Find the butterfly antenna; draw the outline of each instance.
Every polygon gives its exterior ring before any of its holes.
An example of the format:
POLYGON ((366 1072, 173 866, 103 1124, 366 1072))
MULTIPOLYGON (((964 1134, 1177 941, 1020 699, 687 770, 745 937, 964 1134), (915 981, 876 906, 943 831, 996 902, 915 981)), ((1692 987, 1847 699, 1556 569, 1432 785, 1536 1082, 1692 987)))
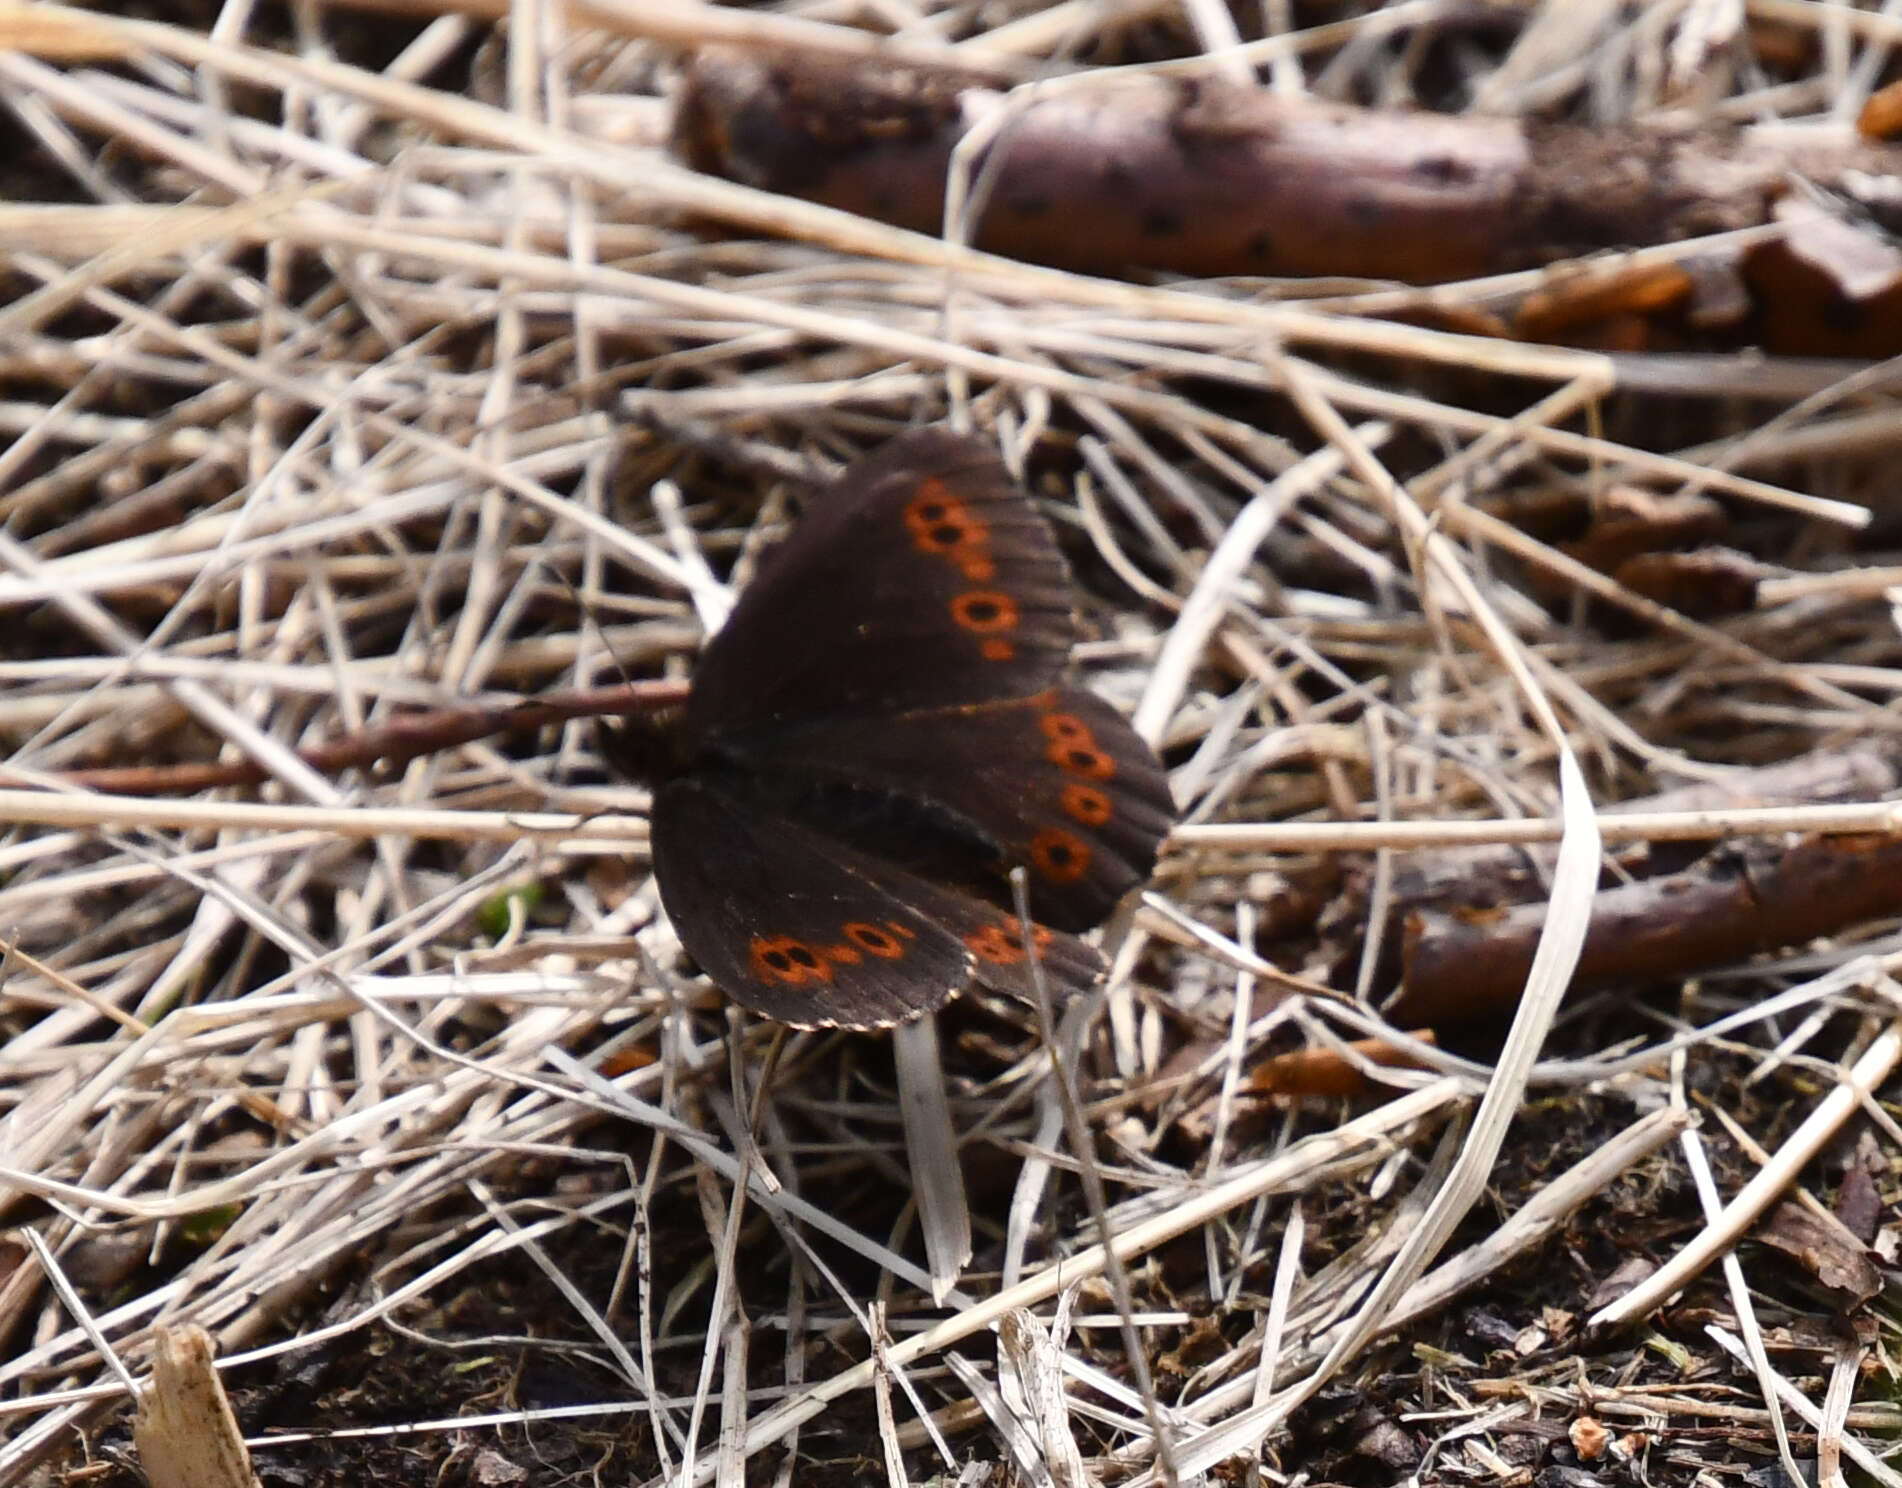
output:
POLYGON ((1040 1032, 1049 1056, 1069 1143, 1075 1156, 1086 1202, 1102 1246, 1105 1270, 1116 1305, 1125 1349, 1155 1443, 1157 1475, 1168 1488, 1176 1488, 1179 1481, 1171 1438, 1157 1399, 1147 1359, 1133 1319, 1134 1307, 1127 1271, 1113 1243, 1101 1174, 1093 1159, 1093 1147, 1067 1061, 1060 1057, 1056 1018, 1041 956, 1036 947, 1036 925, 1031 915, 1027 872, 1021 865, 1010 871, 1013 900, 1026 949, 1040 1032))
MULTIPOLYGON (((681 711, 677 704, 661 708, 657 717, 653 710, 633 710, 613 718, 593 716, 596 749, 609 768, 634 781, 653 786, 677 773, 679 767, 676 724, 681 711)), ((547 569, 560 582, 574 604, 583 626, 593 630, 602 652, 608 657, 622 685, 632 692, 638 685, 580 590, 558 568, 547 569)))
POLYGON ((592 630, 604 654, 609 657, 621 682, 631 688, 634 680, 621 658, 614 650, 605 630, 578 588, 560 569, 547 565, 541 565, 557 580, 566 591, 582 622, 583 628, 592 630))

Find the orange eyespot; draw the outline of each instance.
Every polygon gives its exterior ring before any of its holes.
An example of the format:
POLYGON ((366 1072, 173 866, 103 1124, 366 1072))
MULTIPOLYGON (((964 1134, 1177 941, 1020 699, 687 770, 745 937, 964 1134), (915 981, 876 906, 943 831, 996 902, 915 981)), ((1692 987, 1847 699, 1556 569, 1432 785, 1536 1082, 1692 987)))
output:
POLYGON ((1115 775, 1114 759, 1098 747, 1089 726, 1074 715, 1062 713, 1046 713, 1039 716, 1039 726, 1049 743, 1045 757, 1067 772, 1097 780, 1108 780, 1115 775))
POLYGON ((983 582, 995 577, 995 565, 988 553, 989 526, 974 516, 934 478, 921 483, 919 493, 905 509, 904 520, 917 550, 950 559, 970 583, 983 582))
POLYGON ((804 985, 810 982, 830 982, 833 968, 823 953, 794 936, 755 936, 749 945, 752 969, 761 980, 795 986, 804 985))
MULTIPOLYGON (((1013 946, 1021 949, 1024 943, 1021 924, 1015 917, 1007 917, 996 927, 1005 939, 1013 946)), ((1033 941, 1040 951, 1049 944, 1053 933, 1045 926, 1033 924, 1033 941)))
POLYGON ((922 551, 933 553, 949 553, 964 544, 983 541, 983 527, 969 517, 961 503, 947 497, 926 499, 922 497, 913 501, 906 509, 905 522, 916 546, 922 551))
POLYGON ((1039 726, 1047 740, 1053 743, 1067 743, 1094 746, 1093 733, 1084 722, 1073 715, 1060 713, 1046 713, 1039 717, 1039 726))
POLYGON ((1014 648, 1010 642, 993 638, 985 640, 980 647, 980 654, 987 660, 1002 662, 1011 660, 1014 655, 1014 648))
POLYGON ((981 959, 995 965, 1015 965, 1024 959, 1024 950, 1020 938, 1013 938, 997 925, 988 925, 964 937, 964 944, 981 959))
POLYGON ((878 958, 892 960, 901 958, 906 952, 899 933, 911 935, 893 922, 888 922, 892 928, 885 928, 865 922, 850 922, 843 927, 842 934, 861 950, 878 958))
POLYGON ((979 635, 993 635, 1014 629, 1019 621, 1018 607, 1011 596, 1000 591, 972 590, 961 594, 952 600, 950 607, 952 617, 960 627, 979 635))
POLYGON ((1100 827, 1108 823, 1113 815, 1113 805, 1108 795, 1094 787, 1074 782, 1063 790, 1061 801, 1065 812, 1081 824, 1092 827, 1100 827))
POLYGON ((907 513, 920 513, 922 520, 937 520, 941 508, 962 507, 942 481, 934 476, 928 476, 918 482, 913 497, 907 508, 907 513))
POLYGON ((1092 745, 1078 746, 1059 744, 1048 753, 1052 761, 1070 773, 1094 780, 1110 780, 1115 774, 1115 762, 1108 754, 1092 745))
MULTIPOLYGON (((1016 965, 1025 959, 1024 941, 1019 924, 1015 919, 1007 919, 1000 923, 988 924, 964 937, 964 944, 982 959, 994 965, 1016 965)), ((1034 926, 1034 944, 1040 952, 1047 947, 1053 934, 1046 926, 1034 926)))
POLYGON ((1067 884, 1077 882, 1087 873, 1092 855, 1089 846, 1076 836, 1060 829, 1045 829, 1033 838, 1030 847, 1031 862, 1042 875, 1054 883, 1067 884))

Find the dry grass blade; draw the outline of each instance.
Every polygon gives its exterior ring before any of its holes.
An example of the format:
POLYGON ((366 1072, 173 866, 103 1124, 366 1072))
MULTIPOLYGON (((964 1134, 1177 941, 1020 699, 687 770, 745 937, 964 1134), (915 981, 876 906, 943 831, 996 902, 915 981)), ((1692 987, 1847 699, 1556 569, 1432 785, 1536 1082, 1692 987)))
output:
POLYGON ((946 1093, 935 1019, 929 1015, 895 1027, 892 1033, 896 1085, 924 1244, 933 1279, 932 1300, 942 1306, 972 1254, 970 1210, 957 1153, 957 1137, 946 1093))

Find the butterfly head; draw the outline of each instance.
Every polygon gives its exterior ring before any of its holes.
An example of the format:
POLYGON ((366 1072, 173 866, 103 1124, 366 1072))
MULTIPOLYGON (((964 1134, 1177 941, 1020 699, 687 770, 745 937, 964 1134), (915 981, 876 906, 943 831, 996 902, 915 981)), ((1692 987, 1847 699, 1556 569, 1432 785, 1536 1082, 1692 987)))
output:
POLYGON ((695 760, 685 722, 685 707, 677 706, 655 711, 629 713, 612 722, 598 724, 596 744, 604 759, 616 772, 637 783, 655 788, 688 772, 695 760))

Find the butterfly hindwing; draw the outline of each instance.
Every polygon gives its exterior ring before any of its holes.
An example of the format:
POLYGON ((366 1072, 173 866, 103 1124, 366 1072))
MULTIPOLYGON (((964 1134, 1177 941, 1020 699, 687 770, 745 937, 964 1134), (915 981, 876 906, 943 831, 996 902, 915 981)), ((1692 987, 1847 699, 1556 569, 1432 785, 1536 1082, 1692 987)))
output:
POLYGON ((1147 879, 1175 815, 1167 778, 1153 753, 1109 703, 1081 688, 1050 688, 1029 697, 864 718, 826 720, 732 740, 734 749, 752 768, 799 773, 924 802, 966 824, 996 847, 1000 871, 1021 864, 1029 870, 1032 908, 1039 920, 1064 929, 1084 929, 1099 923, 1128 889, 1147 879))
POLYGON ((792 534, 770 554, 698 664, 687 714, 688 739, 696 746, 731 731, 811 719, 957 705, 1031 693, 1053 682, 1075 637, 1070 576, 1047 524, 989 447, 935 426, 900 435, 849 468, 838 481, 815 497, 792 534))
MULTIPOLYGON (((1014 912, 967 899, 966 910, 974 915, 961 934, 966 944, 975 953, 974 979, 986 989, 1027 1002, 1035 1002, 1035 989, 1019 918, 1014 912)), ((1053 1005, 1059 1007, 1101 982, 1108 967, 1101 953, 1076 937, 1037 923, 1033 927, 1033 943, 1053 1005)))
MULTIPOLYGON (((1028 1000, 1034 992, 1021 924, 1015 914, 960 888, 939 884, 782 816, 742 778, 721 783, 683 777, 656 792, 651 816, 651 849, 665 905, 685 948, 723 990, 759 1014, 793 1026, 868 1029, 889 1026, 940 1006, 973 979, 992 990, 1028 1000)), ((1101 954, 1071 935, 1037 924, 1032 937, 1051 995, 1059 1002, 1091 988, 1105 971, 1101 954)))
POLYGON ((688 775, 656 790, 651 813, 651 851, 664 905, 685 948, 723 991, 760 1015, 795 1026, 869 1029, 893 1025, 944 1004, 968 982, 975 957, 953 931, 897 898, 846 861, 858 857, 749 801, 743 782, 715 784, 688 775))
MULTIPOLYGON (((972 978, 990 990, 1026 1001, 1035 1001, 1021 918, 1010 907, 987 901, 975 893, 936 882, 880 861, 874 869, 895 897, 953 932, 973 957, 972 978)), ((1041 924, 1032 924, 1032 942, 1054 1004, 1060 1005, 1101 981, 1107 966, 1097 949, 1063 931, 1041 924)))

